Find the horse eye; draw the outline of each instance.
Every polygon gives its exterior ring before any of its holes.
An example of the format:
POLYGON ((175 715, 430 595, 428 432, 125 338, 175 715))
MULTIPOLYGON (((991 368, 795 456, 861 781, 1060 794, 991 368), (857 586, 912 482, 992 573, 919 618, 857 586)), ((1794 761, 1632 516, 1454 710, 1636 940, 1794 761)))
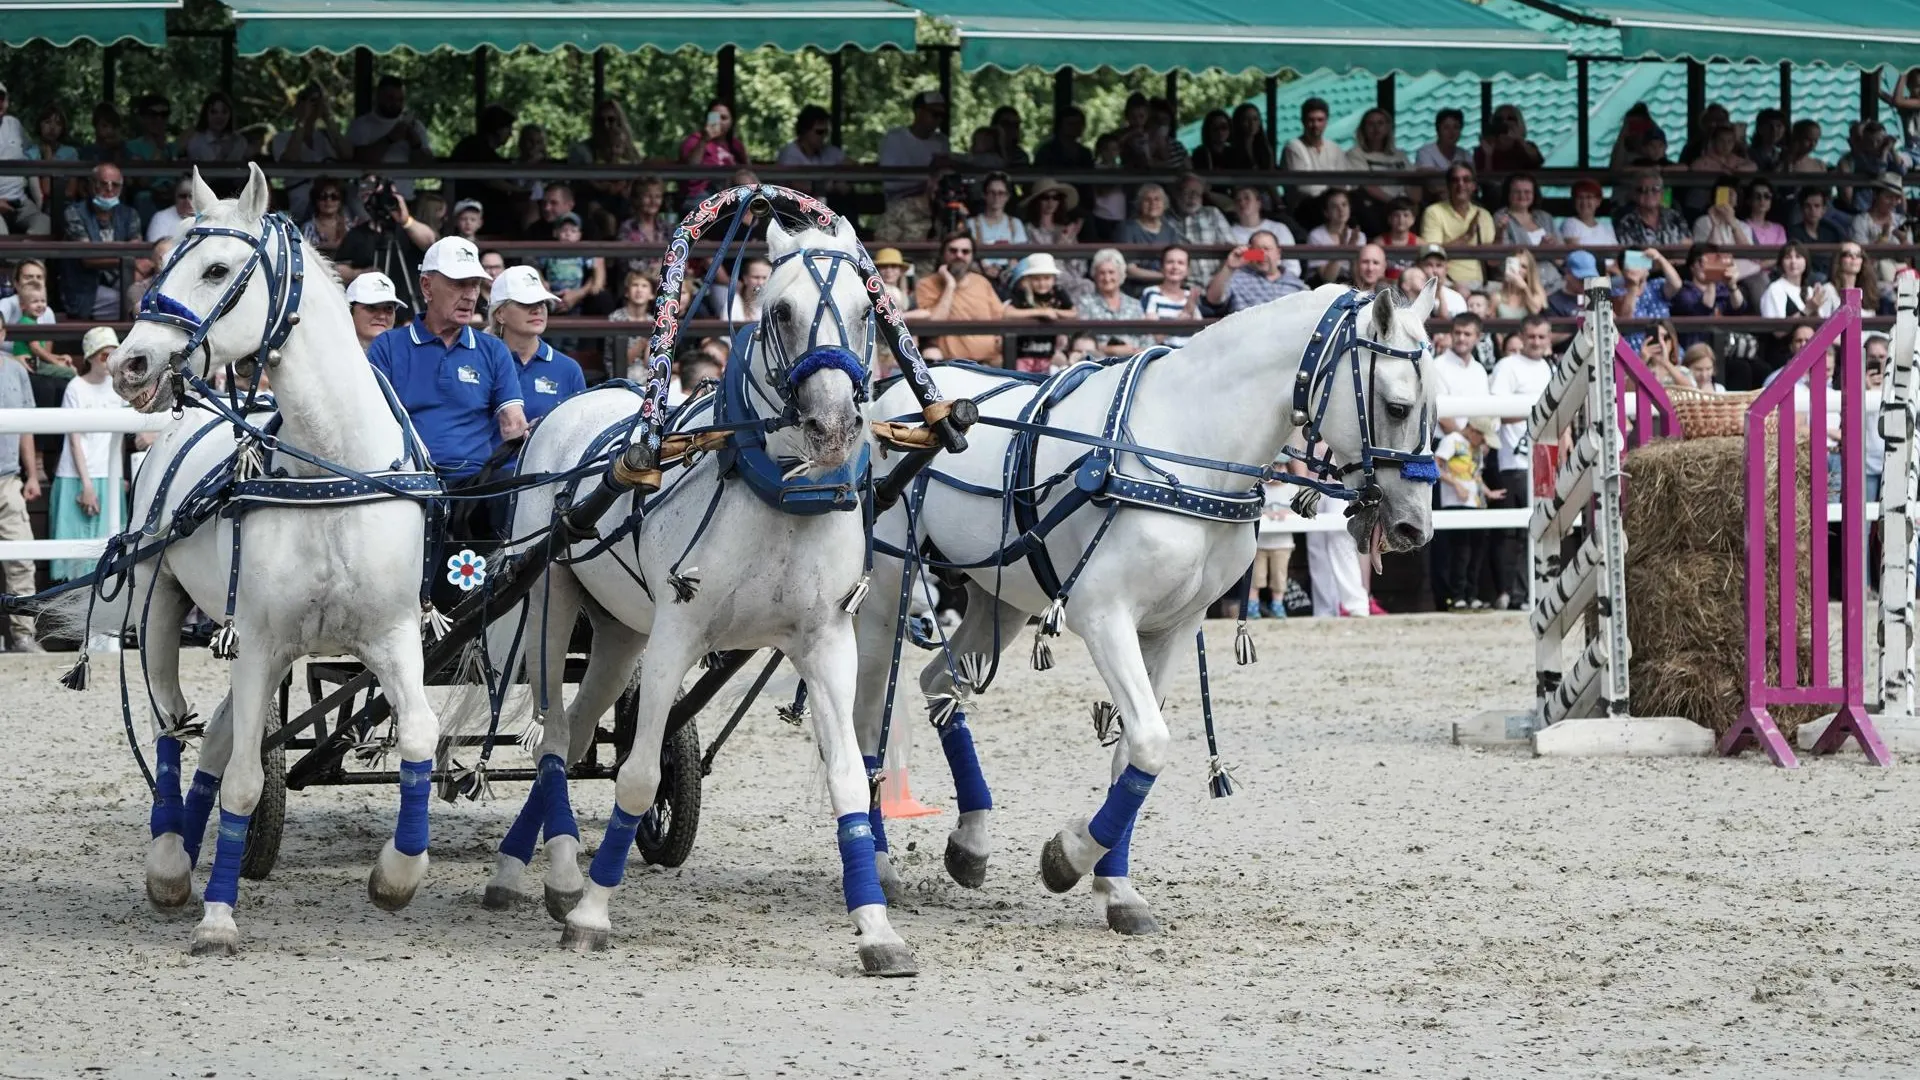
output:
POLYGON ((1389 417, 1397 421, 1405 421, 1411 414, 1411 407, 1407 405, 1388 403, 1386 409, 1389 417))
POLYGON ((230 269, 226 264, 216 263, 207 267, 203 274, 205 280, 215 282, 222 280, 229 274, 230 269))
POLYGON ((774 311, 775 318, 784 324, 790 324, 793 318, 791 305, 785 303, 778 304, 774 311))

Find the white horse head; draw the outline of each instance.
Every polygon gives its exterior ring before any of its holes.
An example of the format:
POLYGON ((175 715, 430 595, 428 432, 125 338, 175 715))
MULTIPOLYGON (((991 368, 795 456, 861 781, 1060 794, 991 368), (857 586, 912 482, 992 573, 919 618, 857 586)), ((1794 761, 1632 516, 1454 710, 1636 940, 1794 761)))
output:
MULTIPOLYGON (((244 365, 260 353, 263 340, 279 313, 273 312, 272 282, 285 277, 288 246, 266 240, 276 226, 266 219, 269 203, 268 181, 257 165, 250 165, 248 181, 236 199, 220 201, 195 170, 192 180, 194 217, 184 238, 143 301, 140 317, 108 364, 115 389, 141 412, 161 411, 173 406, 172 370, 179 358, 203 379, 230 363, 244 365), (197 323, 205 325, 204 340, 185 357, 197 323), (254 244, 242 237, 262 238, 254 244), (204 229, 233 231, 203 233, 204 229)), ((315 284, 330 275, 317 253, 306 251, 304 272, 315 284)), ((300 244, 300 233, 290 229, 288 242, 300 244)))
MULTIPOLYGON (((1424 326, 1436 302, 1437 278, 1410 302, 1403 301, 1396 290, 1381 290, 1357 317, 1360 343, 1351 362, 1357 365, 1367 414, 1364 429, 1351 388, 1351 371, 1344 362, 1328 377, 1335 381, 1320 434, 1337 460, 1357 467, 1365 450, 1409 453, 1431 463, 1431 447, 1426 444, 1435 414, 1437 377, 1432 366, 1429 336, 1424 326), (1366 347, 1368 340, 1395 350, 1421 353, 1418 361, 1378 353, 1366 347)), ((1406 477, 1396 461, 1376 459, 1373 477, 1380 497, 1370 505, 1363 501, 1350 518, 1347 527, 1363 552, 1373 552, 1376 539, 1388 551, 1409 551, 1428 543, 1432 533, 1432 483, 1406 477)), ((1357 470, 1346 478, 1349 487, 1361 487, 1367 480, 1357 470)))
POLYGON ((816 470, 833 470, 848 461, 867 437, 860 401, 865 398, 876 341, 872 302, 859 264, 860 247, 850 221, 839 217, 833 232, 812 227, 791 234, 774 219, 768 222, 768 249, 774 267, 762 294, 759 353, 766 361, 752 366, 751 373, 766 401, 789 401, 797 413, 801 456, 816 470))

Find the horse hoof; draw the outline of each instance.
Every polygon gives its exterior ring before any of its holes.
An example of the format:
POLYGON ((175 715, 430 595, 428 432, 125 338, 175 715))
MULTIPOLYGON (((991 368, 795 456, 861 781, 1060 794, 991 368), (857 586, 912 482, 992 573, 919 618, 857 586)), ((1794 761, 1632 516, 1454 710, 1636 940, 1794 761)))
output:
POLYGON ((1142 936, 1160 933, 1160 928, 1148 908, 1141 906, 1121 906, 1111 905, 1106 908, 1106 918, 1110 930, 1115 933, 1130 936, 1142 936))
POLYGON ((1041 853, 1040 870, 1043 882, 1048 890, 1057 894, 1065 893, 1073 889, 1082 876, 1081 872, 1074 868, 1065 851, 1060 835, 1058 834, 1046 842, 1041 853))
POLYGON ((864 945, 858 949, 864 975, 885 978, 910 977, 918 974, 917 963, 910 948, 905 943, 864 945))
POLYGON ((146 879, 146 893, 153 906, 161 910, 176 910, 192 901, 191 874, 183 874, 177 877, 160 877, 150 874, 146 879))
POLYGON ((961 846, 950 836, 944 855, 944 865, 952 880, 965 888, 978 889, 985 884, 989 855, 974 853, 961 846))
POLYGON ((402 887, 387 881, 377 865, 370 873, 368 881, 368 895, 371 902, 383 911, 392 912, 400 911, 409 905, 417 890, 417 883, 402 887))
POLYGON ((607 950, 609 939, 609 930, 604 928, 591 928, 581 927, 569 922, 563 931, 560 943, 562 949, 584 954, 607 950))
POLYGON ((482 905, 484 909, 492 911, 506 911, 516 906, 520 899, 520 894, 512 889, 504 886, 488 884, 483 894, 482 905))
MULTIPOLYGON (((550 885, 543 885, 545 907, 548 913, 555 922, 566 923, 568 916, 584 895, 584 889, 564 891, 556 889, 550 885)), ((604 931, 601 945, 604 947, 604 931)))
POLYGON ((231 929, 212 929, 200 927, 195 930, 190 951, 193 957, 213 956, 218 957, 232 957, 238 953, 238 931, 231 929))

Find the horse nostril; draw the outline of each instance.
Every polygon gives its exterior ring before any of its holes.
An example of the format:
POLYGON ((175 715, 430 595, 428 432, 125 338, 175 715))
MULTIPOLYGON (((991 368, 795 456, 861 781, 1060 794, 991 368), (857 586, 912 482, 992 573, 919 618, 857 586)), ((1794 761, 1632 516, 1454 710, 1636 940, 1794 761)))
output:
POLYGON ((809 418, 803 421, 803 430, 808 437, 817 439, 826 436, 826 425, 816 418, 809 418))
POLYGON ((148 361, 144 355, 136 354, 126 357, 122 369, 128 377, 134 380, 138 380, 144 377, 148 369, 148 361))
POLYGON ((1393 525, 1391 531, 1394 538, 1402 549, 1411 549, 1420 546, 1424 539, 1423 531, 1416 525, 1404 522, 1393 525))

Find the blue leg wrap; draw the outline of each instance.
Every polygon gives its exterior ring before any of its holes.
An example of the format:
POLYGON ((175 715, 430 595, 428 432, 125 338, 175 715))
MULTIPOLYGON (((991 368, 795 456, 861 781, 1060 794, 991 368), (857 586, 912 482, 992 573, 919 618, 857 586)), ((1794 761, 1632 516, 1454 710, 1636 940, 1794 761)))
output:
POLYGON ((501 854, 510 856, 524 863, 531 863, 546 807, 543 789, 545 778, 536 778, 522 807, 512 825, 500 844, 498 849, 501 854))
POLYGON ((1128 765, 1110 787, 1103 805, 1089 824, 1089 834, 1095 842, 1110 850, 1119 847, 1129 831, 1145 798, 1151 789, 1155 778, 1132 765, 1128 765))
POLYGON ((396 850, 403 855, 412 856, 424 853, 428 844, 428 805, 431 789, 432 760, 404 761, 400 764, 400 811, 393 838, 396 850))
POLYGON ((571 807, 565 763, 559 755, 544 755, 539 762, 539 783, 545 802, 544 830, 547 841, 563 834, 579 838, 579 829, 571 807))
MULTIPOLYGON (((868 812, 868 819, 873 838, 874 850, 879 853, 887 853, 889 848, 884 829, 884 819, 879 799, 875 797, 868 812)), ((863 760, 869 779, 877 774, 881 767, 881 761, 877 756, 863 755, 863 760)))
POLYGON ((1094 874, 1101 877, 1127 877, 1129 873, 1129 850, 1135 822, 1129 821, 1118 840, 1096 864, 1094 874))
POLYGON ((251 816, 235 814, 222 809, 217 836, 215 859, 204 895, 206 902, 233 905, 237 898, 237 885, 251 816))
POLYGON ((961 813, 992 809, 992 801, 990 791, 981 771, 970 730, 966 725, 964 713, 956 712, 948 724, 938 729, 943 748, 955 783, 957 805, 961 813))
POLYGON ((878 880, 874 856, 875 848, 873 834, 867 815, 854 813, 838 818, 838 841, 843 869, 843 888, 848 910, 876 904, 885 905, 885 897, 878 880))
POLYGON ((150 816, 150 832, 153 837, 179 832, 182 825, 181 764, 182 745, 176 738, 162 737, 156 740, 154 777, 155 785, 150 816))
POLYGON ((221 778, 197 769, 185 799, 180 825, 184 847, 191 864, 196 866, 212 810, 217 801, 221 778))
POLYGON ((589 875, 594 883, 610 889, 619 886, 623 880, 625 867, 640 819, 639 815, 629 814, 615 804, 602 843, 590 864, 589 875))

